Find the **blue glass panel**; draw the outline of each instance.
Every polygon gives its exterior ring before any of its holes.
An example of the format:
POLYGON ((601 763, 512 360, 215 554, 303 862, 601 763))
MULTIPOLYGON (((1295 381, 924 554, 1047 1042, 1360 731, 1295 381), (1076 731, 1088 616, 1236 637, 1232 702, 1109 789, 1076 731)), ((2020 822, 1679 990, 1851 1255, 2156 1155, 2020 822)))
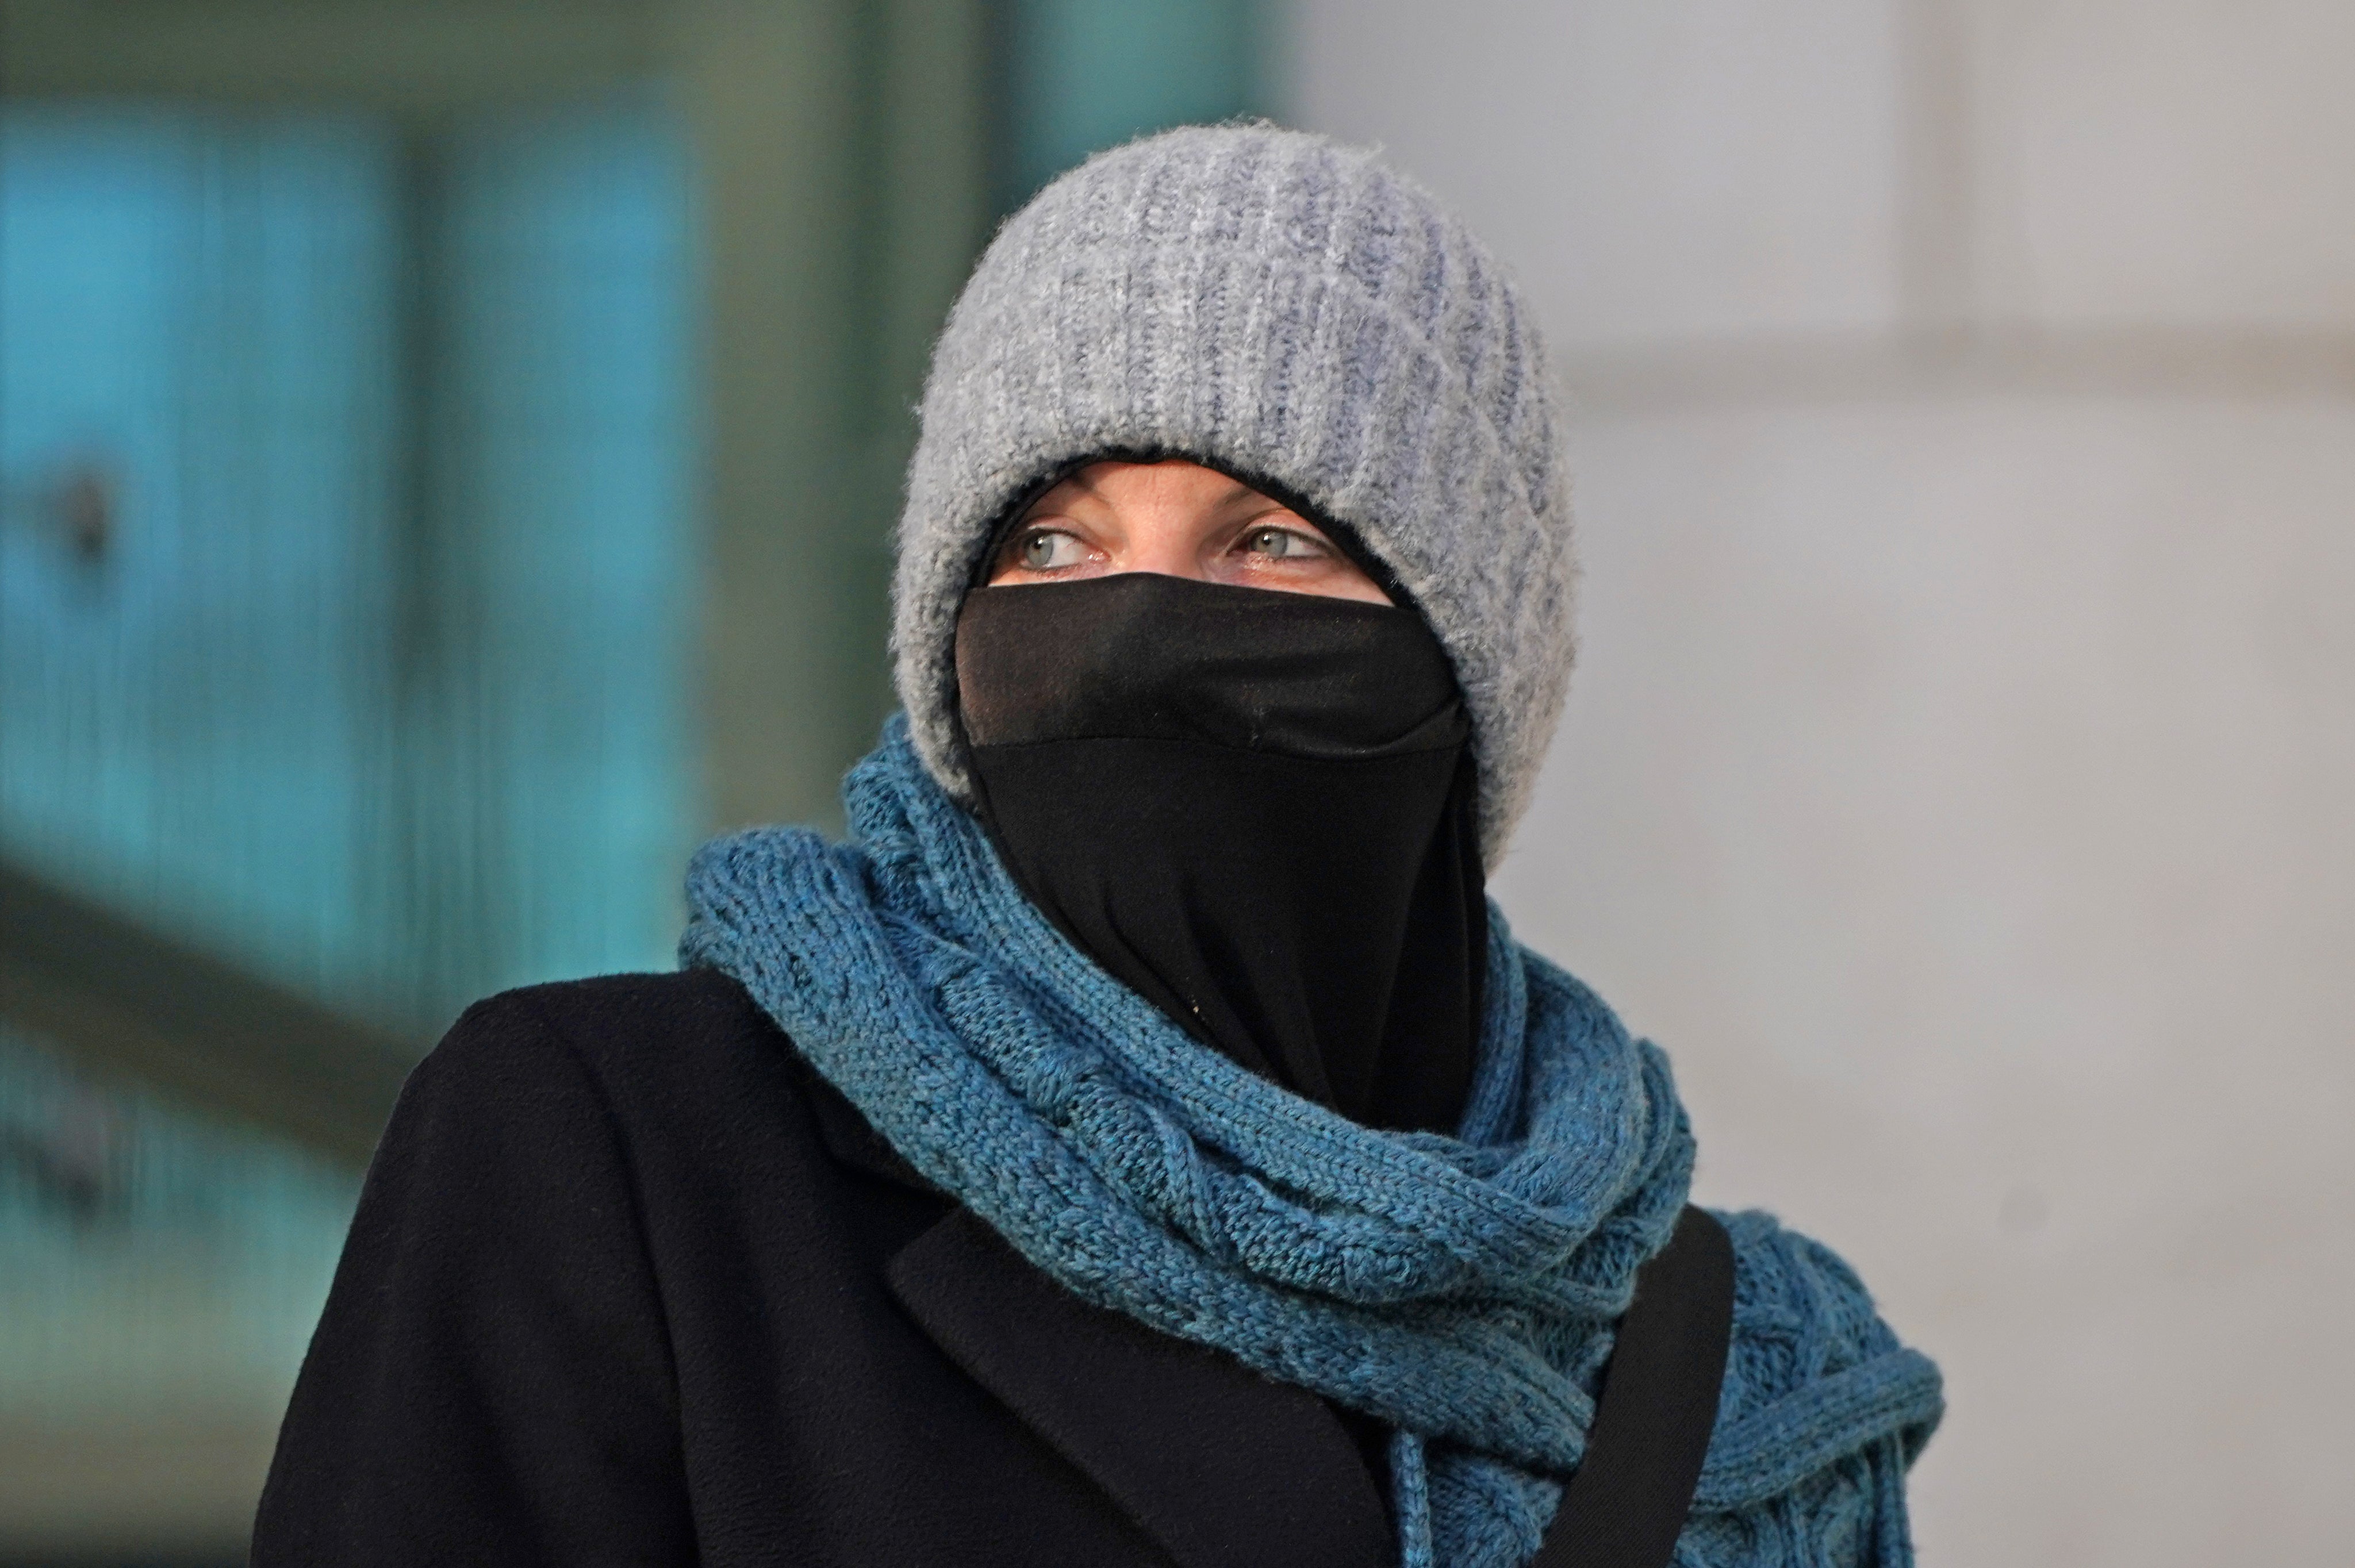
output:
MULTIPOLYGON (((698 817, 685 694, 694 578, 691 218, 681 134, 657 98, 637 94, 591 106, 485 119, 425 136, 369 115, 113 104, 0 108, 0 855, 330 1005, 427 1036, 472 996, 509 984, 671 961, 680 873, 698 817)), ((165 1550, 232 1550, 347 1221, 357 1180, 253 1128, 222 1125, 86 1071, 28 1036, 0 1029, 0 1554, 137 1541, 165 1550)))
POLYGON ((459 941, 458 989, 476 992, 554 976, 669 965, 679 918, 678 885, 697 821, 685 688, 693 411, 688 388, 688 230, 683 155, 654 108, 608 109, 483 126, 453 144, 442 176, 438 398, 449 438, 432 479, 442 538, 453 547, 443 578, 464 584, 471 601, 444 607, 441 737, 443 799, 466 811, 447 832, 445 850, 464 866, 465 907, 440 934, 459 941))
POLYGON ((0 143, 0 852, 258 969, 396 1024, 428 1027, 481 991, 555 976, 666 963, 677 925, 675 884, 698 816, 681 700, 691 582, 688 218, 681 139, 659 102, 643 99, 477 124, 423 142, 357 115, 248 115, 134 107, 6 110, 0 143))
POLYGON ((396 261, 389 228, 389 139, 357 119, 314 116, 224 121, 169 110, 16 108, 0 123, 0 850, 276 975, 335 993, 372 968, 364 752, 357 743, 385 683, 384 596, 389 482, 388 304, 396 261))

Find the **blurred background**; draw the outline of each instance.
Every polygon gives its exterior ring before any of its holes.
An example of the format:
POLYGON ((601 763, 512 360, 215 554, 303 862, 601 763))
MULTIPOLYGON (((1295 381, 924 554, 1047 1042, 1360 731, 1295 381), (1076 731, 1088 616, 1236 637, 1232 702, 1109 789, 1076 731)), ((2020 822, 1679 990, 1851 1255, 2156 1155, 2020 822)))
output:
POLYGON ((1774 1208, 1854 1259, 1902 1332, 1945 1365, 1952 1411, 1913 1484, 1925 1562, 2135 1567, 2355 1559, 2355 1348, 2339 1325, 2355 1271, 2355 11, 2319 0, 5 0, 0 36, 0 1566, 233 1563, 372 1141, 403 1071, 472 997, 538 980, 669 963, 685 854, 716 827, 837 817, 833 789, 890 704, 882 649, 890 530, 929 341, 993 222, 1086 152, 1160 125, 1252 111, 1382 144, 1490 238, 1548 321, 1573 419, 1584 576, 1582 666, 1539 801, 1497 888, 1521 937, 1574 968, 1674 1054, 1702 1143, 1704 1201, 1774 1208))

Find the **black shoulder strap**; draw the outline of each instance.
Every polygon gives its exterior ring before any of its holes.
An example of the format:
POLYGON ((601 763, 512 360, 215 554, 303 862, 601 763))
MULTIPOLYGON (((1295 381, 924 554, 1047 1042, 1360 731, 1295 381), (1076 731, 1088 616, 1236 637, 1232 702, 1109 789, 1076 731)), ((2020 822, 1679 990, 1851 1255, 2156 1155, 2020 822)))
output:
POLYGON ((1688 1515, 1712 1432, 1730 1340, 1734 1277, 1732 1241, 1720 1223, 1696 1207, 1684 1208, 1667 1247, 1640 1268, 1631 1306, 1621 1321, 1582 1462, 1566 1488, 1561 1507, 1531 1568, 1664 1568, 1688 1515))

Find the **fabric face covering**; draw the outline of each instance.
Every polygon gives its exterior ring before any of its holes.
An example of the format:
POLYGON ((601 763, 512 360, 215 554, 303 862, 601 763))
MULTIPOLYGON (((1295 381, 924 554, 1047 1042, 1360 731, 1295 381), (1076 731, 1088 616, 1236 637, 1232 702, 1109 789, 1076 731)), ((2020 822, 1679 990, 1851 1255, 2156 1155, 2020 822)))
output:
POLYGON ((1061 583, 974 588, 964 602, 955 641, 961 716, 986 826, 1024 893, 1084 952, 1215 1051, 1369 1128, 1453 1131, 1463 1110, 1476 1047, 1487 930, 1468 720, 1447 656, 1418 614, 1408 609, 1137 573, 1061 583))

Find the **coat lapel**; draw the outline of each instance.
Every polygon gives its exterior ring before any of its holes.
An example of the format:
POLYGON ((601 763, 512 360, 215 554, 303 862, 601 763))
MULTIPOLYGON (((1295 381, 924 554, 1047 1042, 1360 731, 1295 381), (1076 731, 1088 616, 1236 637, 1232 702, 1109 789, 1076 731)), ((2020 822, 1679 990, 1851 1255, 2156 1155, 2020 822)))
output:
MULTIPOLYGON (((1100 1486, 1184 1568, 1387 1568, 1397 1555, 1388 1512, 1353 1440, 1324 1402, 1305 1391, 1263 1379, 1224 1354, 1165 1335, 1082 1300, 1029 1264, 969 1211, 958 1206, 895 1255, 887 1270, 892 1292, 918 1324, 960 1367, 1100 1486)), ((828 1152, 850 1168, 945 1199, 900 1156, 834 1086, 805 1066, 811 1106, 828 1152)))
POLYGON ((922 1327, 964 1370, 1103 1488, 1185 1568, 1373 1568, 1395 1561, 1395 1545, 1384 1507, 1357 1448, 1334 1414, 1313 1393, 1263 1379, 1224 1354, 1170 1337, 1082 1300, 1026 1261, 971 1212, 959 1207, 896 1255, 888 1270, 892 1291, 922 1327))

